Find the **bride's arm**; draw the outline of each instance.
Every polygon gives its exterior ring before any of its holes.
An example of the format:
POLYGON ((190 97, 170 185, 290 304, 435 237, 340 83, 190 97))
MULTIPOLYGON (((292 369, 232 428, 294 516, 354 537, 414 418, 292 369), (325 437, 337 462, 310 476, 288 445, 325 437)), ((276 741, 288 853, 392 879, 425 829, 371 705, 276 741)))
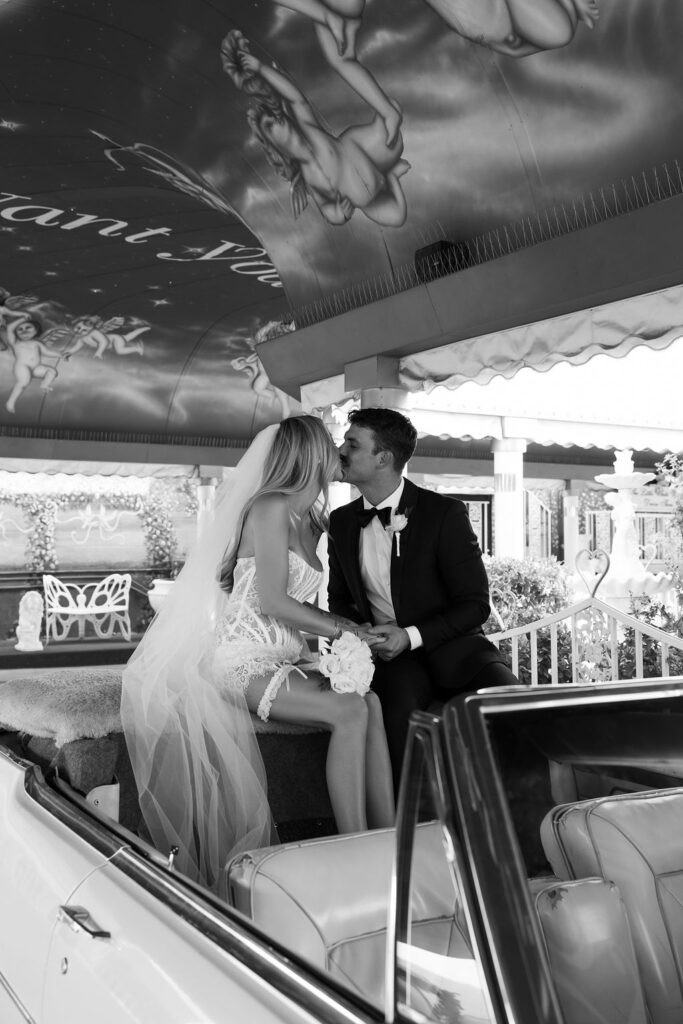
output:
POLYGON ((328 638, 337 637, 345 627, 360 632, 357 624, 314 608, 291 597, 287 591, 289 575, 289 507, 285 498, 279 495, 268 495, 258 500, 248 514, 243 537, 252 541, 255 558, 256 584, 262 613, 300 630, 328 638))

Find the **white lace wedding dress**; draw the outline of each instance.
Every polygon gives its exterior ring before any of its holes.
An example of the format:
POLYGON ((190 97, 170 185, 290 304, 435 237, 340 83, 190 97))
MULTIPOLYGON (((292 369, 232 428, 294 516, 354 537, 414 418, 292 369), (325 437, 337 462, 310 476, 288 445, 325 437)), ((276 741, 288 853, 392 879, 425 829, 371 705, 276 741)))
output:
MULTIPOLYGON (((302 634, 297 630, 261 612, 256 579, 255 556, 238 557, 235 567, 233 589, 220 610, 216 630, 216 644, 213 657, 212 674, 219 688, 245 691, 253 679, 271 674, 270 680, 258 705, 257 714, 266 722, 279 689, 294 670, 304 677, 306 673, 298 666, 305 644, 302 634)), ((302 602, 309 601, 319 590, 323 574, 309 564, 301 555, 289 549, 289 573, 287 591, 290 597, 302 602)))

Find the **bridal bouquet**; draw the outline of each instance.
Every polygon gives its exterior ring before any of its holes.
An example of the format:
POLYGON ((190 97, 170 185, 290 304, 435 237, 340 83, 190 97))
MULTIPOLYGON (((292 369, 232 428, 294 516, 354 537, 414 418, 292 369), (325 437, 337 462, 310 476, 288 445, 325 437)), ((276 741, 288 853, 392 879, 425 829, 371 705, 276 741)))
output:
POLYGON ((346 631, 331 644, 329 653, 322 655, 318 665, 319 672, 329 679, 331 689, 340 693, 358 692, 361 696, 368 692, 374 671, 374 666, 369 646, 353 633, 346 631))

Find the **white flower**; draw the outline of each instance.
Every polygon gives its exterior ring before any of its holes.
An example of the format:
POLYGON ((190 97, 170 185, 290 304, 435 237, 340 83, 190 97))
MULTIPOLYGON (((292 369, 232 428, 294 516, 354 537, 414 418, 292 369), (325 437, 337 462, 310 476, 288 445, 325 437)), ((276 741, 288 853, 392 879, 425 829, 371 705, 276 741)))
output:
POLYGON ((318 667, 320 672, 330 680, 330 686, 335 692, 344 693, 356 692, 362 695, 368 692, 374 671, 374 667, 369 646, 353 633, 346 631, 332 643, 329 653, 321 656, 318 667))
POLYGON ((392 537, 396 535, 396 549, 397 557, 400 557, 400 532, 408 525, 408 518, 406 514, 398 514, 393 508, 390 515, 390 521, 386 529, 392 537))

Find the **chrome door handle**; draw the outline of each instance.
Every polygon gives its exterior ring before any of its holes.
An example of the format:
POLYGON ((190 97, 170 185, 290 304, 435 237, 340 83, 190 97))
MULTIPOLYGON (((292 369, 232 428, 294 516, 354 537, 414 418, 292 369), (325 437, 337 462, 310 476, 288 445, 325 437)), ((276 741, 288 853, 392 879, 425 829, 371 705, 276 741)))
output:
POLYGON ((111 933, 99 927, 92 918, 88 910, 84 906, 70 905, 60 905, 60 919, 69 924, 75 931, 82 930, 94 939, 98 938, 102 939, 111 938, 111 933))

